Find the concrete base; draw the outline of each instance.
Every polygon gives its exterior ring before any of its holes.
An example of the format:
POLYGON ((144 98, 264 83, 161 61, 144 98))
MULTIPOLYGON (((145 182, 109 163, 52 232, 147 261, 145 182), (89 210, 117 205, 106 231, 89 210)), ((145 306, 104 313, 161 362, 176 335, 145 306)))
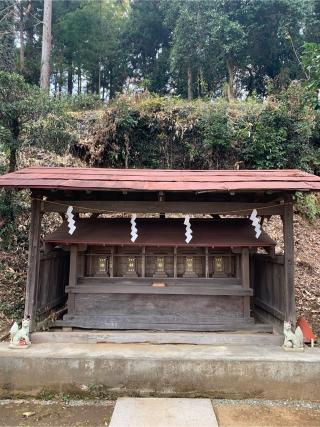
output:
POLYGON ((21 352, 8 349, 8 343, 0 343, 0 397, 10 397, 16 395, 32 395, 64 392, 75 395, 84 395, 113 397, 122 396, 164 396, 187 397, 240 398, 290 399, 320 400, 320 348, 308 348, 302 353, 289 353, 276 346, 231 346, 185 345, 117 344, 33 344, 28 350, 21 352))
POLYGON ((119 398, 116 403, 109 427, 200 427, 218 427, 218 423, 214 413, 212 405, 209 399, 150 398, 119 398))

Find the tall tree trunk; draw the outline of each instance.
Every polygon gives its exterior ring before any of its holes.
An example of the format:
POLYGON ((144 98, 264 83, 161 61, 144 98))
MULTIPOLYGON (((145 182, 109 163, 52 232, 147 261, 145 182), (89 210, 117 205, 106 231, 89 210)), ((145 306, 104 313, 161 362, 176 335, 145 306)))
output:
POLYGON ((22 73, 24 69, 25 58, 25 54, 24 35, 24 31, 23 12, 23 6, 21 3, 19 6, 19 35, 20 45, 19 60, 19 64, 20 72, 22 73))
POLYGON ((193 80, 192 71, 190 67, 188 67, 187 74, 187 78, 188 96, 188 100, 194 99, 193 98, 193 80))
POLYGON ((57 94, 58 84, 58 72, 55 72, 54 75, 54 92, 55 96, 57 94))
POLYGON ((68 94, 72 95, 73 91, 73 73, 72 60, 69 61, 68 70, 68 94))
POLYGON ((124 136, 125 144, 125 168, 127 169, 129 168, 129 164, 130 146, 129 136, 126 132, 124 136))
POLYGON ((14 172, 17 168, 17 153, 16 144, 10 148, 9 161, 9 172, 14 172))
POLYGON ((101 64, 99 60, 98 78, 98 84, 97 93, 99 96, 100 98, 101 86, 101 64))
POLYGON ((115 88, 114 77, 112 65, 110 65, 109 68, 109 73, 108 71, 109 77, 109 99, 110 99, 114 98, 115 94, 115 88))
POLYGON ((227 92, 227 96, 229 101, 234 99, 235 98, 234 85, 234 80, 235 68, 233 62, 230 58, 227 58, 226 63, 228 75, 228 81, 227 92))
POLYGON ((82 86, 81 68, 82 67, 78 66, 78 94, 81 94, 82 89, 81 85, 82 86))
POLYGON ((51 32, 52 10, 52 0, 44 0, 43 28, 42 43, 41 69, 40 82, 40 87, 47 92, 49 92, 50 78, 50 65, 51 43, 51 32))
POLYGON ((59 73, 58 86, 58 91, 60 95, 62 91, 63 74, 62 66, 60 63, 59 69, 59 73))

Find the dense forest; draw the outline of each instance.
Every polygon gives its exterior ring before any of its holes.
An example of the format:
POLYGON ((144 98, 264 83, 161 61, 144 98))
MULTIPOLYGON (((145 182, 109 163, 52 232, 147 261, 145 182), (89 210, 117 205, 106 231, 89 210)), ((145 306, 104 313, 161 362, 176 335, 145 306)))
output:
POLYGON ((319 44, 320 2, 315 0, 98 0, 6 0, 0 0, 0 66, 2 70, 19 72, 28 83, 39 85, 40 77, 41 51, 43 37, 44 5, 47 1, 52 2, 50 57, 50 90, 52 94, 65 93, 73 94, 90 93, 97 94, 102 99, 114 98, 118 92, 148 91, 163 95, 179 95, 184 98, 213 97, 222 96, 244 98, 249 95, 266 96, 272 81, 274 89, 280 90, 287 87, 292 80, 300 79, 312 82, 313 74, 320 72, 313 67, 312 59, 319 62, 319 44))

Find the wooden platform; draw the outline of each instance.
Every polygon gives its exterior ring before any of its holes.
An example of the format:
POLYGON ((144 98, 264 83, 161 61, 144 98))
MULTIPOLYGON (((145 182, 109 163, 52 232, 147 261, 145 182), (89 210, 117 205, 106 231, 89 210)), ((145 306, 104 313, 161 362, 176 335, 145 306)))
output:
POLYGON ((180 278, 176 279, 172 278, 158 279, 150 277, 146 278, 140 278, 133 279, 120 277, 116 278, 83 277, 78 279, 77 287, 73 288, 67 287, 66 290, 68 293, 83 294, 132 294, 185 295, 214 295, 245 296, 252 296, 252 289, 245 289, 240 284, 240 280, 236 278, 221 278, 217 279, 213 278, 190 278, 180 278), (161 288, 152 286, 156 282, 165 282, 166 286, 161 288))
MULTIPOLYGON (((272 332, 272 326, 263 324, 258 327, 254 325, 253 321, 240 321, 234 322, 227 319, 211 319, 211 323, 176 323, 160 323, 162 319, 155 319, 155 323, 147 323, 151 320, 146 317, 141 317, 140 320, 131 317, 129 318, 124 318, 112 316, 84 316, 66 315, 63 320, 56 321, 56 326, 69 327, 73 327, 87 329, 98 329, 131 330, 139 329, 140 330, 165 331, 231 331, 272 332)), ((169 320, 176 320, 173 318, 169 320)))
POLYGON ((269 325, 256 325, 256 332, 215 333, 213 332, 174 332, 128 331, 102 331, 94 330, 90 331, 74 330, 67 332, 58 329, 46 332, 33 332, 31 338, 33 344, 50 343, 79 343, 83 344, 90 343, 109 343, 120 344, 139 343, 162 344, 184 344, 207 345, 281 345, 283 341, 282 335, 263 332, 269 325), (261 332, 258 332, 260 328, 261 332))

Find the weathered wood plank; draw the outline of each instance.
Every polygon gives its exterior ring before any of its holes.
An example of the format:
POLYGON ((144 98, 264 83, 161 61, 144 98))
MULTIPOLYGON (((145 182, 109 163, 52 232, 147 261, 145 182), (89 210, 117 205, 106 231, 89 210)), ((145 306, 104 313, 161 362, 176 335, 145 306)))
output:
POLYGON ((285 318, 284 313, 285 302, 284 291, 285 286, 284 269, 284 256, 273 256, 261 254, 257 254, 253 256, 252 260, 254 268, 254 296, 253 301, 255 306, 259 308, 268 315, 269 322, 271 319, 274 325, 277 329, 281 320, 282 322, 285 318))
POLYGON ((67 287, 66 291, 69 295, 72 294, 88 293, 95 294, 138 294, 179 295, 216 295, 237 296, 250 297, 253 291, 250 289, 243 289, 242 287, 229 285, 224 287, 202 286, 197 285, 195 286, 187 285, 189 286, 167 286, 163 288, 152 287, 151 285, 147 286, 143 285, 128 285, 130 286, 115 284, 117 285, 106 285, 102 286, 92 285, 87 286, 83 285, 72 288, 67 287))
MULTIPOLYGON (((251 325, 252 333, 248 332, 245 334, 241 333, 237 334, 233 333, 195 332, 174 332, 120 331, 103 331, 99 332, 95 331, 80 331, 64 332, 60 331, 54 332, 37 332, 32 334, 32 342, 36 344, 49 343, 84 343, 114 343, 118 344, 129 343, 173 344, 215 345, 257 345, 261 346, 272 345, 281 345, 283 341, 283 336, 261 332, 261 325, 257 326, 251 325)), ((272 325, 262 325, 269 328, 269 332, 272 332, 272 325)))
MULTIPOLYGON (((140 277, 136 278, 124 277, 116 277, 112 278, 104 277, 99 277, 84 277, 78 279, 78 285, 98 285, 102 286, 115 285, 119 287, 124 285, 127 286, 133 286, 140 285, 151 286, 153 282, 158 280, 152 277, 148 277, 144 278, 140 277)), ((170 277, 164 279, 165 283, 171 286, 214 286, 229 286, 233 285, 240 286, 241 282, 240 278, 228 277, 224 277, 218 278, 214 277, 210 278, 168 278, 170 277)))
POLYGON ((284 211, 284 206, 278 202, 268 203, 213 202, 178 202, 126 201, 70 201, 66 202, 62 200, 52 202, 48 201, 42 204, 44 212, 66 212, 67 204, 74 206, 75 212, 112 212, 143 213, 167 213, 218 214, 234 214, 238 212, 242 216, 250 215, 253 209, 257 209, 259 215, 282 215, 284 211))
POLYGON ((31 330, 35 327, 35 316, 37 308, 36 301, 39 283, 40 252, 40 243, 41 221, 41 201, 33 199, 31 203, 31 222, 29 234, 29 244, 28 265, 27 280, 25 306, 25 316, 31 316, 31 330))
POLYGON ((39 280, 42 286, 38 286, 37 299, 37 312, 40 316, 47 314, 49 310, 62 303, 66 300, 65 288, 68 284, 69 268, 69 254, 62 251, 55 251, 40 257, 39 280))
POLYGON ((120 329, 135 330, 139 329, 148 330, 164 330, 195 331, 251 331, 272 332, 270 325, 255 325, 251 322, 240 322, 239 320, 232 322, 227 321, 223 324, 223 319, 218 323, 204 324, 196 323, 159 323, 141 322, 135 321, 131 318, 127 319, 116 319, 100 317, 102 318, 75 316, 71 319, 67 318, 61 321, 57 321, 56 324, 60 326, 68 326, 91 329, 111 329, 109 330, 120 329))
MULTIPOLYGON (((220 323, 225 320, 232 321, 236 319, 240 322, 244 321, 243 316, 243 307, 242 296, 220 296, 166 295, 136 294, 84 294, 80 293, 75 295, 76 303, 76 316, 97 317, 102 320, 108 317, 115 320, 125 319, 126 321, 130 319, 135 322, 148 323, 168 323, 172 324, 189 323, 193 324, 220 323)), ((68 313, 71 318, 74 315, 68 313)))
POLYGON ((285 319, 285 314, 282 312, 263 301, 258 298, 255 298, 254 303, 259 307, 271 314, 278 319, 282 321, 286 320, 285 319))

